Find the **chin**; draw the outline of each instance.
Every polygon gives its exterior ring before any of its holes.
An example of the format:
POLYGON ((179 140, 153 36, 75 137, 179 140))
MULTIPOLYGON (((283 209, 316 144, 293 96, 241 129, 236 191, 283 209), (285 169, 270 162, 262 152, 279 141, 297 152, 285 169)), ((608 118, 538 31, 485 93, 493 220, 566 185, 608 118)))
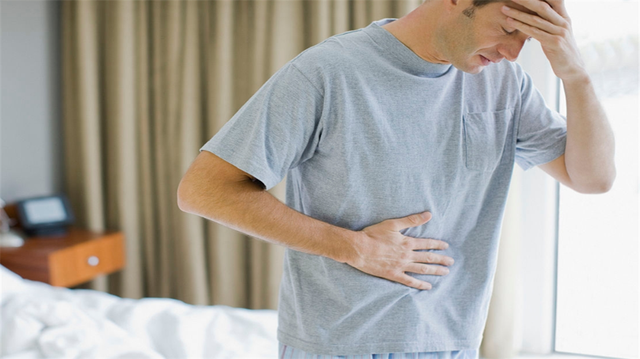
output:
POLYGON ((483 71, 485 67, 483 66, 479 66, 474 67, 468 71, 464 71, 470 74, 478 74, 483 71))
POLYGON ((484 70, 485 66, 472 65, 468 65, 463 67, 455 66, 455 67, 461 71, 471 74, 478 74, 484 70))
POLYGON ((455 63, 452 62, 452 65, 457 68, 457 69, 466 73, 473 74, 478 74, 483 71, 486 66, 482 64, 480 64, 476 61, 473 61, 473 58, 470 58, 466 61, 455 63))

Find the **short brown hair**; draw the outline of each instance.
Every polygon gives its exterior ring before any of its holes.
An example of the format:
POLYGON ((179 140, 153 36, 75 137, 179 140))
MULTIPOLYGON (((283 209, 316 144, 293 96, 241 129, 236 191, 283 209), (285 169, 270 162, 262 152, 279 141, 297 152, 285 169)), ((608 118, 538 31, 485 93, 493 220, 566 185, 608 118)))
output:
POLYGON ((495 2, 504 2, 507 0, 473 0, 472 4, 473 6, 478 8, 495 2))
POLYGON ((475 9, 478 8, 482 7, 491 3, 500 2, 504 2, 507 0, 472 0, 472 5, 463 11, 463 14, 470 18, 474 17, 475 9))

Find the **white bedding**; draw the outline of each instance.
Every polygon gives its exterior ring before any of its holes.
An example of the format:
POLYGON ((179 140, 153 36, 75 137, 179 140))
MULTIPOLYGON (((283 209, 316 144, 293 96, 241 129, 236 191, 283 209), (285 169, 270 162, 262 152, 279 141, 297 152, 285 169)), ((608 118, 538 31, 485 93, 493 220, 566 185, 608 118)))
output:
POLYGON ((0 324, 0 359, 45 358, 118 358, 123 359, 190 358, 276 358, 278 353, 276 334, 277 322, 276 310, 252 310, 218 306, 194 306, 177 300, 164 298, 124 299, 104 292, 53 287, 43 283, 26 280, 0 265, 0 297, 1 301, 0 324))

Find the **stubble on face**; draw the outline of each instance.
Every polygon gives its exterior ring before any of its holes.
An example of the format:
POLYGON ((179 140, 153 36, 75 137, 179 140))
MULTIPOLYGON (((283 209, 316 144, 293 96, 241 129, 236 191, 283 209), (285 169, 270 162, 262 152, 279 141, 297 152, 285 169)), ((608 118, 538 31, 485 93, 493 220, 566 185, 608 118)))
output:
POLYGON ((475 28, 475 7, 468 7, 455 20, 447 26, 440 27, 438 36, 437 36, 440 52, 453 66, 462 71, 473 74, 479 73, 483 68, 473 63, 473 58, 477 50, 477 45, 479 42, 477 38, 478 32, 475 28))

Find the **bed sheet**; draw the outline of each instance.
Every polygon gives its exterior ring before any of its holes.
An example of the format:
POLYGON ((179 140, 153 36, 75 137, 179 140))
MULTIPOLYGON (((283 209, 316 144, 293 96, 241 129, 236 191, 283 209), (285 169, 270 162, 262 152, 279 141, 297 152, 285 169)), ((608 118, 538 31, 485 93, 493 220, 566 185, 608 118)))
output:
POLYGON ((277 323, 277 313, 273 310, 253 310, 220 306, 204 306, 190 305, 174 299, 160 298, 126 299, 99 291, 53 287, 44 283, 26 280, 0 265, 0 359, 53 358, 111 358, 130 359, 183 358, 187 359, 206 358, 276 358, 278 352, 276 335, 277 323))

